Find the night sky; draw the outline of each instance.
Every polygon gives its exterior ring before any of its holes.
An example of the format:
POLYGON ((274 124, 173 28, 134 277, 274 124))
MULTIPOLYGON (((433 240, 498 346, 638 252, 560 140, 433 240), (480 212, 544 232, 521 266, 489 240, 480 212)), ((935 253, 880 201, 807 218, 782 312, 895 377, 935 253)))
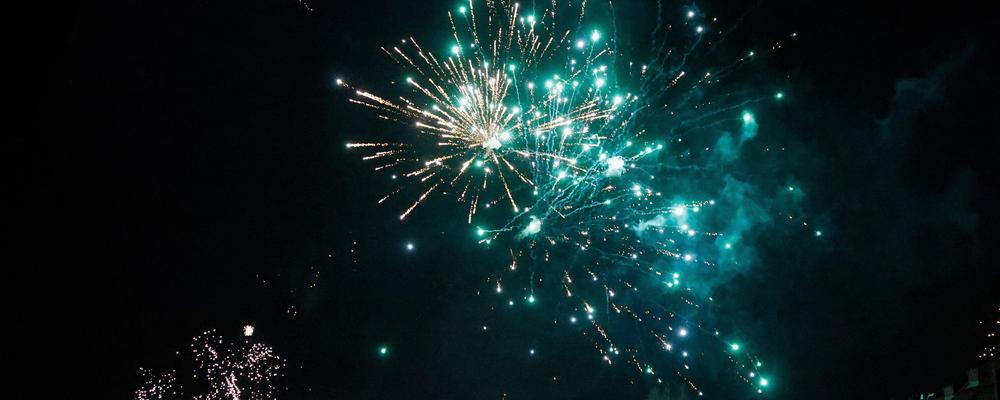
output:
MULTIPOLYGON (((198 332, 214 329, 236 338, 247 323, 288 362, 287 398, 426 399, 509 398, 645 398, 651 387, 630 369, 600 364, 587 338, 541 325, 530 316, 492 312, 493 302, 478 295, 484 271, 504 262, 496 250, 474 245, 461 208, 446 200, 431 201, 403 223, 396 218, 405 201, 381 206, 374 204, 392 185, 344 148, 345 142, 391 127, 353 104, 333 83, 336 77, 360 78, 374 85, 392 78, 394 66, 377 47, 410 35, 440 36, 453 1, 311 1, 312 12, 295 0, 265 2, 93 2, 70 7, 60 56, 50 67, 44 108, 53 111, 41 124, 99 149, 77 167, 85 172, 71 183, 83 223, 100 233, 81 262, 91 266, 72 274, 86 282, 91 355, 83 367, 96 373, 90 388, 105 398, 128 398, 139 383, 138 367, 177 368, 177 355, 198 332), (386 358, 376 353, 383 344, 391 350, 386 358)), ((718 289, 716 319, 740 328, 744 338, 769 363, 773 384, 765 399, 887 399, 941 388, 977 364, 981 319, 1000 302, 997 203, 997 9, 972 4, 744 1, 698 3, 699 8, 730 22, 744 16, 731 41, 738 48, 796 31, 798 39, 743 78, 781 84, 787 96, 781 105, 759 109, 760 141, 788 149, 780 165, 758 165, 749 174, 787 174, 807 193, 803 207, 824 230, 821 239, 785 229, 756 239, 756 261, 718 289)), ((708 387, 719 398, 752 398, 741 387, 708 387)), ((655 2, 619 1, 623 15, 645 7, 656 13, 655 2)), ((680 14, 688 3, 665 3, 664 13, 680 14)), ((622 16, 618 29, 627 32, 629 20, 622 16)))

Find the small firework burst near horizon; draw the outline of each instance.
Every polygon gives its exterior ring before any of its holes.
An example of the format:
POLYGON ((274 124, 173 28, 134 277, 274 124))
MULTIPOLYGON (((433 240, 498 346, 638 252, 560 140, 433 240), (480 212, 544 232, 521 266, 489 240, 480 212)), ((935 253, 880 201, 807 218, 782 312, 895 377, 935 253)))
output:
POLYGON ((188 352, 177 352, 190 357, 181 361, 192 361, 195 367, 191 376, 179 379, 175 371, 157 373, 147 369, 139 369, 144 380, 140 387, 135 391, 134 398, 138 400, 157 399, 186 399, 190 398, 211 400, 220 399, 276 399, 285 389, 280 382, 284 376, 285 360, 276 354, 270 346, 250 340, 253 328, 250 324, 244 327, 244 339, 226 340, 214 330, 207 331, 193 338, 188 352), (197 388, 198 393, 186 393, 184 388, 197 388))

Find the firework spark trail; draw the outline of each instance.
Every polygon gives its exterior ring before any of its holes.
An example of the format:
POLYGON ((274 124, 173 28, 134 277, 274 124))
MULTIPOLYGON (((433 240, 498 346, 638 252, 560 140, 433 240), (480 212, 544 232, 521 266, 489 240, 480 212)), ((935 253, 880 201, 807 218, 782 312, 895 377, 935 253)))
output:
MULTIPOLYGON (((712 351, 723 354, 741 379, 760 394, 769 381, 761 376, 762 362, 736 340, 698 322, 697 315, 712 298, 698 290, 720 272, 716 259, 727 258, 732 245, 723 222, 713 231, 710 217, 703 222, 698 216, 715 213, 720 207, 715 200, 683 200, 702 196, 663 191, 673 182, 689 183, 714 169, 709 166, 672 167, 663 160, 684 155, 669 153, 668 145, 710 128, 740 123, 733 115, 742 112, 742 131, 752 139, 758 127, 753 114, 741 110, 764 99, 727 94, 710 97, 705 93, 754 59, 754 52, 721 66, 699 68, 693 61, 703 51, 715 51, 731 28, 706 49, 702 42, 707 28, 696 23, 701 14, 688 9, 683 25, 694 30, 688 42, 674 47, 666 38, 673 28, 658 16, 649 60, 639 66, 625 59, 617 47, 617 25, 608 39, 598 30, 583 29, 586 4, 570 13, 569 29, 561 27, 556 1, 537 15, 509 1, 488 1, 482 10, 472 0, 447 16, 453 42, 449 56, 442 59, 410 38, 384 52, 410 75, 405 78, 407 93, 392 100, 337 80, 338 85, 355 91, 351 102, 371 109, 383 118, 412 124, 419 135, 396 142, 352 142, 346 146, 368 152, 362 160, 384 160, 375 169, 398 169, 407 181, 378 201, 382 203, 409 185, 420 187, 419 194, 398 217, 403 220, 434 194, 457 193, 457 201, 467 203, 466 222, 480 221, 475 233, 481 245, 503 244, 511 255, 511 264, 485 280, 512 307, 516 299, 502 288, 525 281, 522 300, 531 305, 543 297, 570 304, 572 325, 585 318, 596 335, 594 345, 605 362, 621 361, 635 366, 642 374, 657 375, 655 364, 667 366, 696 393, 703 394, 691 375, 694 355, 712 351), (627 326, 647 333, 661 353, 648 355, 640 342, 618 343, 615 333, 627 326), (507 201, 514 215, 491 229, 479 213, 507 201), (536 272, 560 277, 557 295, 536 284, 536 272), (663 352, 676 356, 675 362, 663 362, 663 352), (703 344, 692 343, 692 336, 707 338, 703 344), (603 303, 603 312, 593 306, 603 303)), ((717 219, 736 214, 739 205, 725 204, 717 219)))

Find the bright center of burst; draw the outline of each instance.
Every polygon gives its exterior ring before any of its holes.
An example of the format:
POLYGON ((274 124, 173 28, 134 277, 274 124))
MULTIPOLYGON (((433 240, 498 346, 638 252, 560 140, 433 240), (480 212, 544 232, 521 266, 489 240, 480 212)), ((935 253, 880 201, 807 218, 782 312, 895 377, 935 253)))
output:
MULTIPOLYGON (((506 130, 502 127, 492 126, 494 127, 486 128, 473 127, 470 131, 473 140, 478 139, 483 148, 494 151, 499 149, 506 143, 510 142, 513 137, 510 131, 506 130)), ((515 113, 520 110, 515 107, 512 113, 515 113)))

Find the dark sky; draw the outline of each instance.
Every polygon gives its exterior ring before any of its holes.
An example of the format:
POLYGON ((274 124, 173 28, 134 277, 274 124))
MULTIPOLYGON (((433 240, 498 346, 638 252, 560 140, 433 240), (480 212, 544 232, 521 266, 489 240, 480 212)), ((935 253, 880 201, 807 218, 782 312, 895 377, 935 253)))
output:
MULTIPOLYGON (((235 334, 244 323, 256 324, 259 337, 289 359, 290 398, 500 398, 644 398, 648 387, 629 384, 629 372, 596 366, 586 339, 513 329, 515 320, 491 321, 512 333, 485 338, 474 330, 489 304, 473 296, 489 260, 457 218, 439 219, 449 205, 439 204, 401 225, 393 209, 373 205, 385 188, 343 145, 349 139, 370 133, 372 118, 350 105, 331 83, 335 76, 362 77, 371 83, 384 81, 392 66, 377 47, 407 35, 438 31, 452 2, 366 1, 313 1, 311 13, 295 0, 242 1, 92 2, 69 8, 60 50, 48 70, 45 127, 99 149, 81 160, 79 176, 68 182, 83 220, 99 237, 65 237, 65 241, 94 240, 74 276, 86 280, 93 354, 85 367, 97 373, 92 386, 106 398, 126 398, 136 385, 138 366, 167 367, 195 333, 215 328, 235 334), (554 342, 549 354, 529 363, 521 354, 524 346, 554 342), (393 346, 390 358, 378 359, 373 350, 383 342, 393 346), (419 246, 413 255, 401 250, 407 240, 419 246)), ((998 303, 997 203, 997 11, 974 3, 873 5, 866 2, 719 2, 698 3, 700 8, 730 21, 749 11, 736 33, 738 43, 764 43, 786 32, 798 32, 799 41, 766 61, 765 72, 787 84, 788 100, 771 114, 770 141, 788 146, 791 160, 785 163, 808 194, 806 210, 825 226, 824 241, 765 236, 757 244, 760 263, 725 286, 719 318, 741 325, 759 353, 774 365, 772 399, 887 398, 938 388, 974 366, 979 331, 975 323, 998 303)), ((681 10, 683 3, 665 3, 665 11, 681 10)))

